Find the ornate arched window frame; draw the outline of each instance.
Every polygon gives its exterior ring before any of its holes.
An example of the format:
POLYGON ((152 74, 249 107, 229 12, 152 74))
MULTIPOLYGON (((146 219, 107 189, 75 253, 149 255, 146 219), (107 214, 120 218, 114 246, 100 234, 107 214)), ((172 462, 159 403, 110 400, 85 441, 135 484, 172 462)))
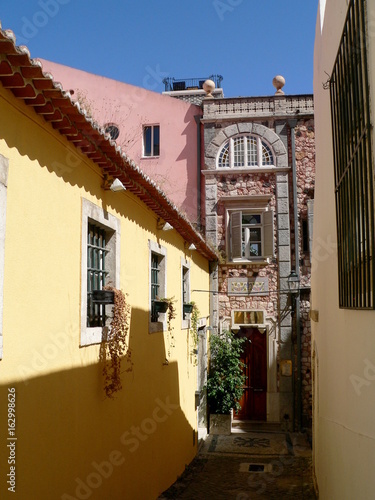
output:
POLYGON ((216 168, 220 169, 233 168, 274 167, 275 165, 275 156, 270 145, 258 135, 242 133, 229 138, 221 147, 217 156, 217 161, 216 168))
POLYGON ((245 170, 261 172, 262 171, 287 170, 290 168, 288 164, 288 156, 286 148, 280 137, 271 129, 261 124, 253 122, 242 122, 230 125, 219 130, 212 139, 205 150, 205 169, 201 172, 205 174, 216 172, 224 174, 236 171, 240 172, 245 170), (273 161, 271 165, 259 165, 248 167, 218 168, 219 156, 226 143, 229 143, 231 139, 235 139, 238 136, 251 136, 256 138, 269 147, 273 156, 273 161))

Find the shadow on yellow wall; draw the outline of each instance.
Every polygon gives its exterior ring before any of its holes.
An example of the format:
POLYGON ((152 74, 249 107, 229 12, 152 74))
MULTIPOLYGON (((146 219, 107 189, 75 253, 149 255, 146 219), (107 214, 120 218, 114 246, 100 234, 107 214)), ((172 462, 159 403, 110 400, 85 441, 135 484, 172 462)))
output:
POLYGON ((153 499, 174 481, 195 454, 195 432, 181 409, 178 367, 177 362, 170 362, 168 366, 162 365, 163 345, 159 340, 152 369, 142 365, 142 359, 135 357, 134 373, 124 374, 122 390, 114 400, 105 399, 102 384, 101 367, 99 363, 89 366, 51 373, 22 381, 0 385, 0 392, 2 429, 7 430, 7 400, 10 389, 15 388, 15 408, 16 422, 15 430, 9 420, 9 431, 13 430, 15 435, 7 434, 2 440, 0 498, 11 498, 9 476, 13 453, 15 454, 15 479, 17 498, 36 500, 93 498, 101 500, 105 498, 115 499, 132 498, 153 499))
MULTIPOLYGON (((195 372, 187 348, 188 331, 180 331, 180 317, 176 318, 176 346, 168 365, 165 361, 167 350, 165 333, 148 334, 148 238, 158 239, 156 228, 157 216, 133 195, 119 195, 101 190, 102 172, 31 110, 17 102, 9 91, 0 89, 6 99, 0 99, 1 129, 0 152, 9 158, 9 170, 4 285, 4 358, 0 362, 0 446, 0 498, 13 498, 7 482, 11 466, 15 466, 16 497, 23 500, 80 499, 154 499, 173 482, 196 453, 195 372), (85 196, 121 215, 123 244, 121 248, 121 288, 131 292, 131 316, 130 345, 134 364, 132 372, 123 374, 123 388, 115 400, 105 400, 98 345, 79 348, 80 318, 81 197, 85 196), (7 406, 9 391, 15 389, 15 436, 9 435, 7 406), (60 345, 52 332, 65 332, 65 339, 60 345)), ((171 245, 170 262, 178 270, 185 241, 174 232, 162 237, 171 245)), ((191 257, 206 277, 208 263, 202 256, 191 257)), ((173 289, 180 293, 179 274, 173 289)))

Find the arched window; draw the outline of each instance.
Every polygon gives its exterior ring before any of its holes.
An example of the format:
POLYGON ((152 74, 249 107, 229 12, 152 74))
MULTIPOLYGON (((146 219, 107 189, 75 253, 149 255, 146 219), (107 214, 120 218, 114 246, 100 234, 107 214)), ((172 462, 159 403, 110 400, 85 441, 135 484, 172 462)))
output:
POLYGON ((219 152, 217 168, 244 168, 255 167, 274 166, 274 158, 271 149, 260 137, 251 135, 240 135, 229 139, 222 147, 219 152))

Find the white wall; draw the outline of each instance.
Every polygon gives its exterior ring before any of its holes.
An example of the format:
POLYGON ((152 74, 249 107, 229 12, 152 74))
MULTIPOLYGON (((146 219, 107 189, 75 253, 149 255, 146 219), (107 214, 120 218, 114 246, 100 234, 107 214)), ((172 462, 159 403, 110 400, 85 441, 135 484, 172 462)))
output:
MULTIPOLYGON (((375 482, 375 312, 338 309, 338 275, 336 245, 336 229, 330 100, 329 90, 324 90, 322 84, 327 81, 332 71, 341 37, 347 10, 347 0, 325 0, 318 10, 314 62, 315 123, 316 131, 316 184, 314 214, 314 229, 312 287, 312 309, 319 313, 319 322, 312 322, 313 364, 315 368, 314 401, 314 460, 316 477, 321 500, 367 500, 374 497, 375 482), (324 12, 324 24, 320 18, 320 12, 324 12)), ((370 25, 368 40, 370 45, 369 60, 374 61, 375 38, 370 25)), ((375 10, 375 0, 367 0, 370 24, 375 10)), ((375 65, 371 64, 371 80, 374 81, 375 65)))

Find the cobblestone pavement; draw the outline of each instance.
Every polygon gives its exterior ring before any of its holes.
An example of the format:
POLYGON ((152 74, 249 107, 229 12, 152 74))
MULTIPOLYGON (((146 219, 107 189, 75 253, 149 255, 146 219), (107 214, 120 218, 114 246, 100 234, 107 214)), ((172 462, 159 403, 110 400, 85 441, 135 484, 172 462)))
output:
POLYGON ((308 500, 316 499, 313 487, 311 465, 311 451, 306 435, 278 432, 236 432, 228 436, 208 436, 197 456, 177 481, 159 497, 159 500, 166 499, 213 500, 245 500, 249 499, 308 500))

